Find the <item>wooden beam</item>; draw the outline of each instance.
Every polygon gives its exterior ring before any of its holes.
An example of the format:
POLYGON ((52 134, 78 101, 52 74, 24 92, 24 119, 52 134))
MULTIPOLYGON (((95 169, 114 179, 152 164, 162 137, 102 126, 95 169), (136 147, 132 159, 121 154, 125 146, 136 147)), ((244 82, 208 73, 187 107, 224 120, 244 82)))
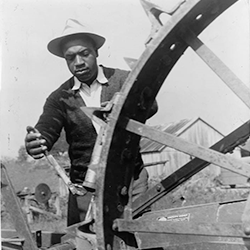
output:
POLYGON ((190 235, 209 236, 224 237, 228 237, 239 238, 246 237, 242 229, 242 223, 211 223, 199 222, 201 223, 193 222, 189 222, 191 221, 185 222, 158 221, 146 220, 132 220, 116 219, 113 226, 117 231, 122 232, 135 232, 154 233, 184 235, 190 235))

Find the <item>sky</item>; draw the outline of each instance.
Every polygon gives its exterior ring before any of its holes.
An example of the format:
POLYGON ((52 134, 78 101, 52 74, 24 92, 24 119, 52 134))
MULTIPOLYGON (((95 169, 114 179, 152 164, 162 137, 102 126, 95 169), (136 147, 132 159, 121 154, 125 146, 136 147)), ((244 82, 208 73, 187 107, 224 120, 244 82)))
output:
MULTIPOLYGON (((139 59, 145 48, 144 44, 150 32, 151 25, 141 5, 139 0, 21 0, 2 0, 0 4, 1 16, 1 29, 0 72, 1 77, 0 102, 0 152, 1 156, 17 157, 19 147, 24 144, 24 139, 27 125, 35 125, 41 113, 46 97, 71 76, 63 59, 54 56, 47 51, 48 42, 61 34, 67 19, 73 18, 89 25, 98 33, 106 37, 106 42, 99 52, 98 62, 107 66, 129 69, 123 58, 127 57, 139 59)), ((159 108, 158 114, 148 121, 148 125, 153 125, 177 121, 181 119, 200 117, 215 128, 225 135, 249 119, 250 111, 201 60, 192 50, 188 49, 178 62, 167 78, 157 97, 159 108)), ((249 0, 240 0, 209 26, 200 36, 203 42, 216 53, 227 66, 249 87, 249 60, 250 56, 249 47, 249 0)), ((159 5, 169 8, 174 0, 153 0, 159 5)))

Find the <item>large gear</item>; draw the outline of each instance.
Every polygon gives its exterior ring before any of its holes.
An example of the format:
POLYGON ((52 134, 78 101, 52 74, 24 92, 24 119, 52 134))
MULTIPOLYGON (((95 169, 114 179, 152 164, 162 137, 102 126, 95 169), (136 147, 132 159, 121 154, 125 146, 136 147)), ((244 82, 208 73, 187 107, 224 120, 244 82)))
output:
MULTIPOLYGON (((207 234, 207 244, 211 244, 211 235, 219 242, 217 235, 227 240, 226 236, 234 238, 248 237, 241 228, 241 223, 236 225, 204 222, 204 226, 199 227, 199 222, 191 222, 181 225, 172 223, 163 225, 162 222, 156 220, 152 214, 143 216, 139 219, 134 219, 147 207, 211 163, 244 176, 249 177, 248 164, 224 155, 249 137, 250 131, 248 122, 209 149, 203 148, 168 134, 153 129, 145 124, 149 110, 158 92, 169 73, 186 49, 190 46, 243 102, 250 108, 250 91, 198 37, 203 30, 230 6, 236 2, 235 0, 195 0, 181 1, 171 13, 171 19, 163 25, 160 21, 159 16, 164 10, 149 2, 143 0, 142 3, 152 23, 152 31, 146 43, 146 49, 133 68, 121 92, 113 98, 111 111, 107 114, 107 110, 103 111, 104 116, 100 115, 101 110, 95 112, 96 118, 105 117, 106 123, 98 137, 90 166, 91 170, 96 171, 96 229, 98 249, 102 250, 165 247, 169 249, 195 249, 192 247, 208 247, 197 240, 197 234, 204 241, 203 235, 207 234), (198 158, 191 161, 134 201, 132 201, 131 188, 133 181, 134 165, 141 135, 198 158), (179 235, 185 235, 185 240, 178 245, 179 235), (162 242, 163 237, 166 242, 162 242)), ((242 250, 242 242, 238 245, 229 240, 228 246, 232 244, 242 250)), ((156 212, 155 214, 168 220, 167 211, 161 215, 156 212)))

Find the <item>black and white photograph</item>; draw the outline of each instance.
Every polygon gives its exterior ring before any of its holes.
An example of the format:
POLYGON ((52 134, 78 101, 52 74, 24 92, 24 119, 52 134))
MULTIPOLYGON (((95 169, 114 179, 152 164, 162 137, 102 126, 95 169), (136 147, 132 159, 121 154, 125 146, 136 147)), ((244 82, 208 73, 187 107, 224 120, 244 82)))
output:
POLYGON ((28 250, 124 250, 147 249, 180 250, 206 249, 221 250, 250 250, 250 0, 1 0, 0 5, 0 77, 0 141, 1 177, 1 246, 3 250, 17 249, 28 250))

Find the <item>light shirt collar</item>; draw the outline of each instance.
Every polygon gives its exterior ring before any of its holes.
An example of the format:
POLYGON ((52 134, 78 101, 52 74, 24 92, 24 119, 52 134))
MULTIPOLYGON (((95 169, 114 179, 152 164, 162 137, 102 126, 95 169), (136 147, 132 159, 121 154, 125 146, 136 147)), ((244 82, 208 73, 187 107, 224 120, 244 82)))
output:
MULTIPOLYGON (((104 84, 108 82, 108 81, 104 74, 103 69, 99 64, 98 67, 98 72, 97 77, 94 81, 94 82, 96 81, 101 84, 104 84)), ((73 85, 72 90, 79 90, 81 87, 82 83, 74 76, 74 87, 73 85)))

